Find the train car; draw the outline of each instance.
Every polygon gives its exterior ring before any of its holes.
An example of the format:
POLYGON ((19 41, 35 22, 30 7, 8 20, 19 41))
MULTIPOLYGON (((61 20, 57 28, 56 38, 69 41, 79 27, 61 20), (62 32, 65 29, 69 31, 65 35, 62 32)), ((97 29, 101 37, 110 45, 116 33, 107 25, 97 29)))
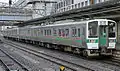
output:
MULTIPOLYGON (((75 21, 66 23, 62 23, 49 25, 39 26, 35 26, 27 28, 19 28, 19 32, 22 32, 20 33, 19 34, 19 40, 23 39, 22 40, 22 41, 35 44, 38 44, 48 48, 60 49, 61 50, 72 52, 80 54, 83 54, 85 56, 91 56, 108 55, 112 55, 112 51, 115 49, 116 41, 116 27, 115 29, 116 22, 112 20, 102 19, 93 19, 95 20, 79 21, 75 21), (22 33, 23 32, 25 33, 22 33)), ((5 37, 10 37, 6 35, 5 37)), ((15 36, 14 38, 16 38, 15 36)))

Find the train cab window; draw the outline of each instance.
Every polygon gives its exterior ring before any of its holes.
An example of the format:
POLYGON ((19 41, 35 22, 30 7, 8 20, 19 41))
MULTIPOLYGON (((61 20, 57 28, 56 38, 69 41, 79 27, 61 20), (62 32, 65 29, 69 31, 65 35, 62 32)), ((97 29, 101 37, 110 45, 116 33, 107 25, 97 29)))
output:
POLYGON ((94 22, 89 22, 88 25, 88 37, 90 38, 94 38, 98 37, 98 32, 97 31, 98 25, 98 21, 92 21, 94 22))
POLYGON ((80 37, 80 28, 78 28, 78 37, 80 37))
POLYGON ((115 23, 113 22, 108 21, 108 28, 109 38, 114 38, 115 36, 115 23))

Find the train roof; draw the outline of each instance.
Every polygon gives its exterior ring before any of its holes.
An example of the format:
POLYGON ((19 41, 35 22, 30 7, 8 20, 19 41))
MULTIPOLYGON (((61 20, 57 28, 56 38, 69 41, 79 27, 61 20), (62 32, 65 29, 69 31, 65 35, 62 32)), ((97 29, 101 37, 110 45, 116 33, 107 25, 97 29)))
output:
POLYGON ((87 22, 96 21, 104 21, 102 20, 107 21, 111 21, 115 22, 116 21, 105 19, 94 19, 92 20, 79 21, 74 21, 62 23, 54 24, 47 25, 37 26, 29 27, 32 28, 37 28, 42 27, 46 27, 59 26, 66 25, 79 24, 86 24, 87 22))

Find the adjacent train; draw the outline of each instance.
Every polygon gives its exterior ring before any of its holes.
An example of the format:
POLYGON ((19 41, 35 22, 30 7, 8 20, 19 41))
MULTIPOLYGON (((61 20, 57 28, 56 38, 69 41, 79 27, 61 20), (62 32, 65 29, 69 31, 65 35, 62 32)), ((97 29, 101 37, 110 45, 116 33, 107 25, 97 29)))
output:
POLYGON ((21 28, 7 29, 2 32, 4 37, 4 38, 8 39, 17 40, 15 41, 20 41, 28 43, 37 44, 48 48, 52 48, 66 51, 76 53, 81 54, 85 56, 93 56, 108 55, 112 55, 112 51, 115 49, 116 41, 116 30, 115 25, 116 27, 116 22, 112 20, 104 19, 92 19, 94 20, 79 21, 75 21, 64 23, 55 24, 49 25, 38 26, 26 27, 21 28))

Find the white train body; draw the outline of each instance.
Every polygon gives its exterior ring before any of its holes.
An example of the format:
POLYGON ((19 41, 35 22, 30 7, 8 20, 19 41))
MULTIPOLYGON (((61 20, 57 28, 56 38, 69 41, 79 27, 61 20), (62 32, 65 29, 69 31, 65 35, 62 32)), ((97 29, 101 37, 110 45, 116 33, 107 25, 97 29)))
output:
POLYGON ((41 45, 45 47, 59 49, 63 49, 61 50, 68 51, 77 53, 81 53, 86 56, 98 56, 103 54, 106 55, 112 55, 112 50, 116 49, 115 48, 116 42, 116 27, 115 29, 116 22, 111 20, 103 19, 93 19, 95 20, 79 21, 75 22, 73 21, 66 23, 62 23, 50 25, 40 26, 27 27, 11 29, 4 30, 3 33, 4 37, 6 38, 29 43, 37 44, 41 45))

